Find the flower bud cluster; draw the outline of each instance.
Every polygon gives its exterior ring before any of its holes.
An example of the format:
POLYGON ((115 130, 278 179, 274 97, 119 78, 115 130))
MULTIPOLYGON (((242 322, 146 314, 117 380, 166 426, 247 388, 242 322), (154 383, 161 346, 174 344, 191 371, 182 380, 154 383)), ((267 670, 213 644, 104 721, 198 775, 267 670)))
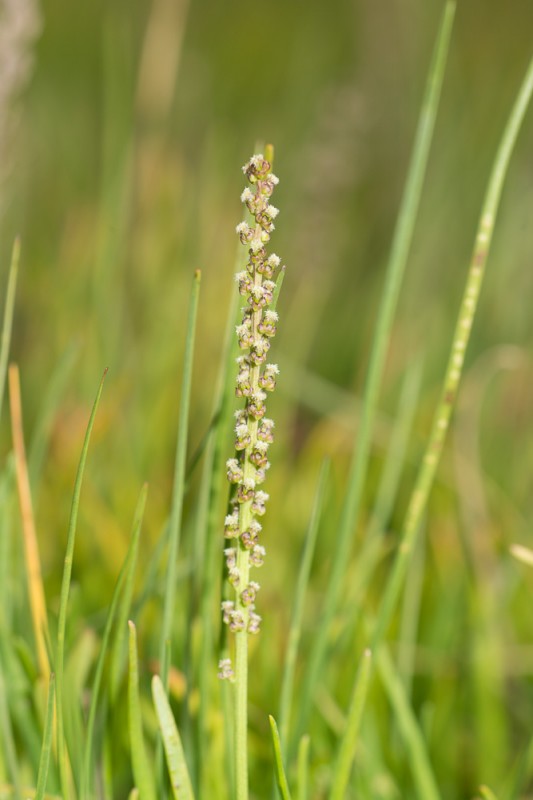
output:
MULTIPOLYGON (((225 518, 224 535, 229 545, 225 551, 228 580, 235 591, 235 600, 225 600, 222 604, 223 620, 233 632, 258 633, 261 619, 255 611, 255 600, 260 587, 258 583, 250 579, 250 568, 262 566, 266 550, 260 542, 261 525, 257 518, 263 516, 270 496, 261 488, 269 468, 268 449, 273 440, 274 422, 266 416, 267 393, 274 391, 279 370, 276 364, 266 362, 271 342, 276 333, 278 315, 272 308, 277 276, 282 268, 280 258, 266 250, 278 211, 269 201, 278 180, 271 172, 271 163, 262 155, 254 155, 242 169, 250 185, 242 192, 241 199, 256 223, 241 222, 236 229, 240 242, 248 248, 248 260, 245 269, 236 275, 239 293, 245 300, 241 323, 235 328, 241 354, 237 360, 236 397, 244 399, 244 408, 236 413, 235 438, 235 456, 227 461, 227 478, 234 487, 231 512, 225 518)), ((226 661, 220 668, 220 677, 233 677, 226 661)))

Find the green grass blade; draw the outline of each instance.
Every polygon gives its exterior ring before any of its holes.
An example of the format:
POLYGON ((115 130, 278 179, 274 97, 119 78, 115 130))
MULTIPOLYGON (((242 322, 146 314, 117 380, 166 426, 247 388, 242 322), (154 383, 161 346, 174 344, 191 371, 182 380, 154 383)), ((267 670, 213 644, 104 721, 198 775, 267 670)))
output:
POLYGON ((76 530, 82 483, 91 435, 107 371, 105 369, 94 403, 87 427, 75 481, 69 524, 67 543, 61 587, 57 639, 56 664, 55 663, 56 681, 57 737, 61 787, 64 800, 68 800, 70 796, 70 781, 68 757, 65 744, 64 729, 64 714, 63 705, 65 690, 63 685, 65 654, 65 638, 68 602, 70 589, 76 530))
POLYGON ((122 611, 127 612, 130 604, 134 571, 136 564, 141 527, 145 508, 148 488, 146 483, 142 488, 135 512, 132 534, 126 558, 119 574, 108 613, 103 635, 92 688, 90 705, 87 724, 86 739, 83 761, 83 770, 80 793, 80 799, 91 797, 91 782, 90 777, 92 758, 95 721, 99 702, 101 685, 105 661, 107 655, 111 631, 114 622, 124 586, 126 586, 125 594, 126 602, 122 611))
POLYGON ((127 627, 127 622, 131 607, 134 585, 135 570, 137 561, 141 528, 146 502, 149 485, 145 484, 142 488, 135 512, 131 539, 126 559, 118 579, 124 587, 123 591, 117 586, 118 605, 116 631, 112 647, 110 671, 110 694, 113 701, 117 694, 124 665, 124 659, 127 653, 125 638, 127 627))
MULTIPOLYGON (((165 579, 163 617, 160 644, 160 661, 163 668, 167 643, 170 638, 175 608, 176 582, 176 573, 180 539, 185 477, 188 433, 188 423, 192 374, 196 322, 201 274, 198 269, 194 275, 188 318, 184 359, 175 464, 169 532, 168 566, 165 579)), ((162 674, 163 683, 166 687, 168 678, 165 670, 162 674)))
POLYGON ((35 800, 44 800, 49 767, 52 743, 54 713, 55 695, 55 676, 52 672, 50 676, 48 696, 45 720, 45 724, 38 773, 35 800))
POLYGON ((279 711, 279 728, 281 741, 286 744, 288 740, 288 732, 291 700, 294 693, 294 680, 297 654, 300 640, 304 609, 304 604, 320 521, 329 471, 329 462, 324 461, 320 473, 313 506, 304 545, 296 587, 293 613, 287 643, 279 711))
POLYGON ((282 800, 291 800, 291 796, 283 764, 281 749, 281 745, 279 733, 275 719, 269 714, 269 719, 271 730, 273 744, 275 767, 277 785, 281 796, 282 800))
POLYGON ((136 786, 139 792, 140 800, 156 800, 156 792, 152 766, 148 758, 145 747, 142 728, 142 719, 140 706, 139 683, 136 631, 134 623, 129 621, 129 666, 128 699, 129 723, 128 721, 133 773, 136 786))
POLYGON ((162 683, 159 677, 155 675, 152 680, 152 694, 164 746, 174 800, 194 800, 194 795, 178 730, 162 683))
POLYGON ((441 800, 437 782, 430 764, 423 735, 407 699, 404 687, 393 665, 387 650, 383 645, 377 655, 376 661, 380 676, 392 706, 398 726, 408 753, 410 765, 416 785, 420 800, 441 800))
POLYGON ((366 650, 363 655, 354 683, 347 722, 346 729, 341 740, 333 780, 330 796, 330 800, 343 800, 346 794, 351 771, 366 698, 368 690, 372 655, 370 651, 366 650))
POLYGON ((357 562, 351 575, 350 584, 347 588, 346 604, 351 610, 351 625, 354 629, 359 622, 361 602, 367 587, 371 581, 375 568, 384 555, 385 530, 393 511, 405 463, 406 454, 419 394, 422 372, 420 362, 415 362, 408 370, 404 379, 394 425, 390 435, 378 486, 376 500, 363 542, 358 554, 357 562))
POLYGON ((296 800, 308 800, 309 794, 309 760, 310 738, 306 733, 300 740, 298 748, 297 763, 297 789, 296 800))
POLYGON ((483 205, 470 264, 445 376, 441 397, 435 413, 428 443, 406 514, 400 545, 391 576, 387 583, 372 642, 373 651, 382 640, 393 613, 405 574, 409 558, 414 545, 441 455, 461 375, 464 358, 468 343, 482 283, 504 180, 512 152, 533 91, 533 63, 532 59, 504 131, 494 163, 483 205))
POLYGON ((13 245, 5 300, 0 350, 0 420, 2 412, 3 402, 5 390, 5 385, 11 338, 18 271, 20 255, 20 241, 17 237, 13 245))
POLYGON ((20 771, 15 744, 15 740, 8 707, 6 690, 7 690, 2 662, 0 660, 0 735, 8 774, 13 786, 14 794, 16 800, 22 800, 22 791, 20 781, 20 771))
MULTIPOLYGON (((446 4, 429 74, 415 139, 408 175, 393 239, 365 388, 363 405, 356 446, 349 474, 346 497, 340 520, 334 560, 321 618, 309 664, 306 679, 306 694, 311 695, 319 677, 327 646, 328 634, 338 603, 343 584, 343 577, 353 534, 357 524, 364 481, 368 464, 372 431, 396 305, 414 229, 443 80, 456 4, 450 0, 446 4)), ((301 716, 297 732, 306 728, 307 716, 301 716)))

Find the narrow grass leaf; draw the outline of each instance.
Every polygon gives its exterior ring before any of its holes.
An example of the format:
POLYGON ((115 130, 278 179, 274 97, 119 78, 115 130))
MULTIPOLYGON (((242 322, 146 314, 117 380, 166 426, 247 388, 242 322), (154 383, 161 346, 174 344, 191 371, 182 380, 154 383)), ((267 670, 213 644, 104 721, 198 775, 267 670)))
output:
POLYGON ((363 655, 354 683, 347 721, 346 729, 341 739, 334 774, 330 796, 330 800, 343 800, 346 794, 353 763, 360 727, 369 684, 372 655, 370 651, 366 650, 363 655))
POLYGON ((282 800, 291 800, 291 795, 289 789, 282 758, 280 737, 275 719, 269 714, 269 719, 271 730, 273 744, 276 778, 277 784, 282 800))
MULTIPOLYGON (((111 632, 120 602, 125 600, 122 605, 122 612, 126 613, 129 609, 133 587, 133 577, 137 559, 139 538, 146 502, 148 487, 145 483, 141 490, 135 513, 132 534, 126 558, 119 575, 108 612, 93 682, 87 725, 86 740, 83 758, 83 769, 81 782, 80 795, 81 800, 91 796, 91 769, 93 754, 93 744, 96 715, 100 699, 100 690, 105 662, 108 650, 111 632)), ((119 616, 118 625, 125 624, 126 620, 122 621, 119 616)), ((123 641, 117 633, 116 641, 123 641)), ((117 658, 121 656, 121 648, 119 648, 117 658)))
POLYGON ((419 394, 422 373, 420 361, 415 361, 406 374, 402 388, 398 407, 393 428, 390 434, 383 467, 380 477, 374 508, 351 575, 345 602, 347 607, 351 610, 351 627, 355 629, 360 619, 361 600, 373 576, 376 566, 386 553, 384 533, 392 514, 405 464, 405 458, 419 394))
MULTIPOLYGON (((337 608, 352 537, 357 524, 364 481, 368 464, 372 431, 397 301, 415 225, 441 91, 455 11, 455 3, 450 0, 446 4, 427 81, 405 188, 394 234, 365 386, 364 399, 357 439, 347 484, 346 497, 340 519, 338 535, 329 583, 324 600, 320 623, 315 639, 306 676, 306 694, 311 696, 318 680, 325 655, 331 623, 337 608)), ((305 730, 309 709, 306 705, 300 718, 298 732, 305 730)))
POLYGON ((69 524, 67 543, 61 587, 57 639, 56 662, 55 666, 56 682, 57 737, 61 787, 64 800, 68 800, 70 796, 70 782, 69 765, 64 736, 64 713, 63 706, 65 691, 63 683, 65 655, 65 638, 68 602, 70 589, 77 523, 82 483, 91 435, 107 371, 106 369, 99 386, 87 427, 75 481, 69 524))
MULTIPOLYGON (((111 652, 110 679, 109 687, 112 700, 116 697, 118 690, 127 652, 126 641, 127 621, 130 615, 133 594, 135 573, 137 562, 141 529, 148 492, 148 484, 143 484, 135 511, 130 543, 125 561, 120 573, 115 592, 118 599, 118 608, 116 614, 117 620, 114 639, 111 652)), ((114 595, 112 603, 116 600, 114 595)))
POLYGON ((41 753, 38 772, 35 800, 44 800, 49 768, 52 743, 55 697, 55 675, 51 673, 50 678, 44 729, 41 753))
MULTIPOLYGON (((163 617, 160 644, 160 659, 162 667, 168 642, 170 638, 175 607, 176 583, 176 573, 181 531, 181 520, 183 503, 188 435, 188 424, 196 322, 201 275, 199 270, 195 270, 189 307, 184 358, 174 474, 169 531, 168 566, 165 579, 163 606, 163 617)), ((163 684, 167 686, 168 676, 166 669, 162 674, 163 684)))
POLYGON ((294 695, 294 681, 296 662, 301 633, 304 610, 304 604, 322 511, 326 486, 329 473, 329 462, 324 461, 321 468, 313 505, 305 540, 296 586, 292 618, 288 636, 281 692, 279 712, 279 728, 281 741, 286 745, 288 738, 289 719, 291 701, 294 695))
POLYGON ((409 758, 409 762, 420 800, 441 800, 437 782, 431 766, 422 733, 407 698, 403 684, 395 669, 385 646, 382 646, 377 654, 376 660, 379 673, 395 715, 399 730, 402 736, 409 758))
POLYGON ((1 419, 6 377, 12 331, 17 279, 20 256, 20 240, 16 237, 12 250, 5 300, 0 349, 0 421, 1 419))
POLYGON ((530 63, 505 129, 496 155, 483 205, 468 273, 445 376, 440 400, 434 416, 432 427, 426 450, 407 509, 400 544, 391 575, 387 583, 372 641, 372 650, 381 642, 391 618, 402 585, 410 555, 412 551, 440 459, 457 393, 465 355, 476 310, 493 233, 495 219, 511 155, 533 91, 533 58, 530 63))
POLYGON ((296 800, 308 800, 309 794, 309 762, 310 740, 310 736, 306 734, 301 737, 298 748, 297 761, 297 787, 296 800))
POLYGON ((174 800, 194 800, 194 795, 178 729, 163 686, 159 676, 155 675, 152 680, 152 694, 162 736, 174 800))
POLYGON ((129 664, 128 703, 129 719, 128 724, 131 750, 133 774, 141 800, 156 800, 156 793, 152 766, 147 755, 143 735, 140 703, 136 629, 134 623, 129 621, 129 664))

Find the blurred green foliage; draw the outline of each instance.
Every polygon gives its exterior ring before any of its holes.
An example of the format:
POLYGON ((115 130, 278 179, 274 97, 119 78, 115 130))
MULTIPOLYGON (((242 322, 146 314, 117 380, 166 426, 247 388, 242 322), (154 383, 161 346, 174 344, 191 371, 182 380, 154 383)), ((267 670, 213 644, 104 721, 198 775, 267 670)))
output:
MULTIPOLYGON (((125 552, 130 520, 141 482, 150 482, 144 550, 147 559, 168 513, 186 312, 193 269, 203 272, 190 433, 191 455, 208 428, 237 249, 234 227, 240 219, 241 166, 259 142, 275 142, 280 214, 273 244, 287 265, 275 352, 281 368, 280 389, 271 405, 278 432, 268 490, 273 498, 268 517, 269 557, 276 566, 263 576, 265 604, 273 611, 264 632, 279 642, 289 613, 279 589, 294 571, 322 455, 334 456, 335 491, 340 496, 357 422, 355 397, 361 393, 386 260, 442 3, 432 0, 313 2, 274 0, 270 3, 167 0, 76 3, 46 0, 33 80, 20 102, 21 115, 0 233, 0 253, 4 283, 13 235, 21 233, 23 249, 12 353, 21 370, 27 442, 34 440, 55 382, 62 380, 58 397, 50 396, 49 441, 34 479, 37 524, 51 608, 56 606, 74 472, 91 403, 104 366, 110 369, 88 463, 74 571, 80 589, 71 601, 88 622, 98 622, 125 552)), ((497 775, 531 726, 533 664, 530 601, 533 577, 508 559, 507 547, 515 539, 531 544, 533 441, 532 295, 533 115, 529 113, 511 164, 452 434, 432 500, 413 698, 427 728, 431 752, 441 750, 437 767, 445 797, 460 797, 458 773, 470 792, 483 771, 462 755, 475 750, 469 731, 474 693, 453 688, 465 673, 465 645, 480 647, 469 627, 478 615, 495 626, 504 655, 505 694, 497 712, 510 718, 499 764, 482 763, 497 775), (471 581, 487 586, 468 611, 471 581), (485 596, 503 586, 498 602, 485 596)), ((367 492, 370 509, 404 374, 411 361, 424 359, 423 389, 402 492, 390 525, 392 543, 436 401, 486 182, 498 139, 530 56, 533 4, 516 0, 473 0, 459 5, 426 185, 396 322, 367 492)), ((310 607, 320 614, 320 594, 328 567, 328 542, 319 542, 310 607)), ((193 473, 185 509, 185 553, 193 521, 191 509, 199 478, 193 473)), ((2 458, 11 449, 7 414, 0 430, 2 458)), ((272 685, 251 688, 262 708, 272 685)), ((389 746, 401 775, 402 761, 394 736, 389 746)), ((338 699, 346 705, 349 675, 338 699)), ((491 704, 486 724, 496 730, 491 704)), ((348 646, 339 636, 340 659, 348 646)))

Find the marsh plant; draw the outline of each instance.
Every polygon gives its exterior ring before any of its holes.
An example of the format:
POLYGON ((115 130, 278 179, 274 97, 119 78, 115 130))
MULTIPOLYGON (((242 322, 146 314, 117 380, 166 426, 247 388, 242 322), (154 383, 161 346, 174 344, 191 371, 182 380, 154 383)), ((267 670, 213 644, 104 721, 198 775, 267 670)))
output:
POLYGON ((284 271, 279 257, 267 250, 278 209, 269 202, 278 180, 271 170, 271 162, 261 154, 255 154, 242 169, 250 185, 242 192, 241 199, 252 219, 252 225, 245 221, 236 226, 241 243, 249 249, 246 268, 236 274, 240 295, 245 299, 242 320, 236 330, 241 355, 237 358, 236 396, 245 400, 245 406, 236 412, 235 443, 236 456, 227 461, 227 477, 234 489, 231 500, 232 512, 226 516, 224 534, 230 546, 224 550, 228 581, 234 591, 234 599, 222 601, 223 620, 235 637, 235 671, 228 657, 219 662, 220 678, 228 678, 235 682, 235 719, 236 785, 237 797, 245 797, 247 793, 247 710, 248 634, 258 634, 261 618, 256 611, 256 597, 261 585, 252 579, 251 570, 264 564, 265 550, 261 537, 262 526, 259 520, 265 513, 269 496, 262 488, 269 466, 268 451, 273 439, 274 421, 267 417, 266 395, 275 390, 279 367, 266 361, 279 319, 274 306, 277 278, 284 271))
MULTIPOLYGON (((247 217, 236 226, 240 241, 234 306, 230 307, 210 425, 198 451, 187 458, 200 271, 193 274, 185 342, 172 494, 168 517, 152 556, 137 570, 148 487, 141 488, 126 556, 106 615, 88 632, 71 595, 82 481, 105 376, 99 386, 86 431, 74 485, 59 603, 46 603, 32 501, 32 452, 26 457, 18 367, 8 364, 20 246, 16 241, 7 287, 0 359, 0 410, 7 375, 13 448, 0 477, 0 798, 131 800, 246 800, 278 796, 285 800, 394 800, 408 796, 418 800, 524 798, 533 778, 533 739, 505 748, 491 724, 478 724, 476 769, 455 749, 451 755, 437 695, 432 713, 421 714, 413 691, 415 647, 424 569, 420 545, 424 519, 456 399, 485 272, 504 179, 533 90, 533 61, 529 66, 497 150, 489 180, 433 421, 393 543, 384 534, 398 495, 418 393, 420 371, 414 363, 405 380, 396 421, 391 428, 374 509, 366 507, 372 439, 397 302, 417 218, 447 58, 455 7, 451 0, 446 5, 430 69, 383 288, 347 475, 332 478, 326 451, 316 487, 305 490, 309 517, 300 524, 304 543, 283 591, 289 624, 270 641, 276 614, 258 637, 265 608, 258 578, 286 561, 289 549, 271 560, 263 524, 266 508, 281 501, 267 492, 274 425, 268 406, 280 373, 270 351, 278 326, 277 301, 285 270, 270 242, 278 212, 272 201, 277 182, 272 145, 253 155, 242 169, 248 184, 240 197, 247 217), (197 466, 200 476, 192 523, 183 514, 186 492, 194 493, 197 466), (20 557, 16 560, 18 527, 13 510, 15 492, 20 505, 20 557), (393 624, 398 641, 410 649, 391 646, 393 624)), ((494 712, 494 658, 481 646, 475 694, 483 723, 503 716, 504 692, 494 712)), ((532 549, 517 543, 512 552, 530 566, 532 549)), ((446 721, 451 716, 447 694, 443 700, 446 721)))

